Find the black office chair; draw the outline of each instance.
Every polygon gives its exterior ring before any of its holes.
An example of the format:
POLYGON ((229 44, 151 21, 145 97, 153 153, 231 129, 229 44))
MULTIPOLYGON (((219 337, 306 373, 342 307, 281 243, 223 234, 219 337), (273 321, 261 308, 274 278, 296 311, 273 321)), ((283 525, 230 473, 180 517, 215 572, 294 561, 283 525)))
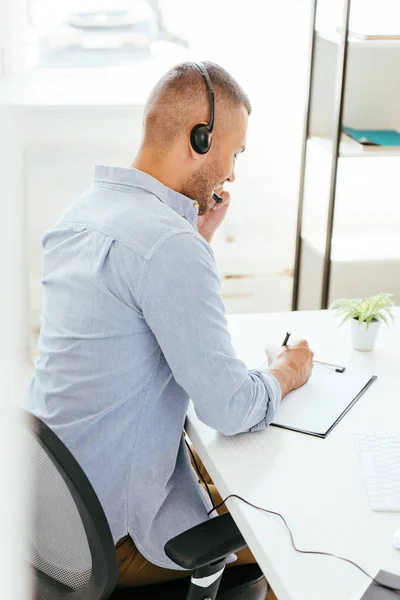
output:
POLYGON ((27 440, 27 458, 26 493, 29 510, 28 547, 29 562, 32 568, 35 595, 33 600, 150 600, 163 597, 178 600, 264 600, 268 589, 265 579, 257 564, 224 570, 226 556, 243 548, 246 544, 229 513, 210 520, 181 534, 168 542, 165 549, 168 556, 181 567, 194 572, 192 576, 172 582, 132 588, 116 588, 118 569, 114 544, 106 517, 91 484, 75 459, 58 437, 40 420, 24 411, 23 422, 27 440))

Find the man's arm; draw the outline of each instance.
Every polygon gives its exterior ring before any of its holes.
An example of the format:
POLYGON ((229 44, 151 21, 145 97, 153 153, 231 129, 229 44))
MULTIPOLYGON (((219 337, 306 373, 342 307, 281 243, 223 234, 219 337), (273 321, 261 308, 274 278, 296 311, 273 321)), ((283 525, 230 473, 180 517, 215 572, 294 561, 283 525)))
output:
POLYGON ((144 276, 141 304, 144 317, 156 338, 177 382, 190 396, 200 419, 213 428, 227 435, 266 427, 273 419, 281 397, 281 392, 277 379, 271 374, 258 371, 248 371, 244 363, 236 357, 227 325, 220 289, 220 283, 212 251, 208 244, 190 231, 174 234, 163 242, 149 260, 147 271, 144 276))

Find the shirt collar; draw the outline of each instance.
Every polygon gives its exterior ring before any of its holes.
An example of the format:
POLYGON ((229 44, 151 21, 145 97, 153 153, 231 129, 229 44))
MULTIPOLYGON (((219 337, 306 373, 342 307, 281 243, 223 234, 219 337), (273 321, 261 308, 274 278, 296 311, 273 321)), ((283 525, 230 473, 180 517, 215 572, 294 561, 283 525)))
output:
POLYGON ((94 178, 95 183, 107 183, 140 189, 144 190, 154 195, 162 202, 188 221, 197 230, 198 204, 186 196, 169 188, 153 177, 137 169, 129 167, 117 167, 101 165, 95 165, 94 178))

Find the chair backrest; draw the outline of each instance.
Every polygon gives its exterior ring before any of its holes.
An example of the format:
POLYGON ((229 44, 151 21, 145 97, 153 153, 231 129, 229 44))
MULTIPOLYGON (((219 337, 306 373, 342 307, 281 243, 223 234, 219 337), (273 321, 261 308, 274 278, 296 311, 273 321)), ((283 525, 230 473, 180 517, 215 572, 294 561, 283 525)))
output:
POLYGON ((29 561, 34 570, 36 583, 36 596, 38 600, 67 598, 71 600, 102 600, 108 598, 116 584, 118 569, 114 544, 106 517, 94 490, 79 464, 59 438, 40 419, 24 411, 23 420, 26 443, 27 468, 25 481, 29 521, 27 540, 29 561))

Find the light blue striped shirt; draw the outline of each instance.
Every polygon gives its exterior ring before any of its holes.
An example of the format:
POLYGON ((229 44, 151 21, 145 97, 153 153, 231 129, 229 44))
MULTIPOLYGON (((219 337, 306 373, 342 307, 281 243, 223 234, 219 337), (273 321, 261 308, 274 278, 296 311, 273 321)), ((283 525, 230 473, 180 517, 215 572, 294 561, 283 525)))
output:
POLYGON ((166 540, 207 519, 208 500, 190 464, 182 434, 190 396, 200 420, 226 435, 263 429, 272 421, 281 397, 278 381, 271 374, 247 369, 244 363, 236 357, 228 330, 215 260, 211 247, 197 231, 197 208, 190 199, 166 187, 154 178, 136 169, 96 166, 93 186, 67 208, 53 229, 45 233, 43 272, 44 308, 38 358, 28 394, 28 408, 54 430, 74 454, 89 478, 104 508, 115 542, 129 533, 141 553, 151 562, 162 567, 178 569, 163 553, 166 540))

